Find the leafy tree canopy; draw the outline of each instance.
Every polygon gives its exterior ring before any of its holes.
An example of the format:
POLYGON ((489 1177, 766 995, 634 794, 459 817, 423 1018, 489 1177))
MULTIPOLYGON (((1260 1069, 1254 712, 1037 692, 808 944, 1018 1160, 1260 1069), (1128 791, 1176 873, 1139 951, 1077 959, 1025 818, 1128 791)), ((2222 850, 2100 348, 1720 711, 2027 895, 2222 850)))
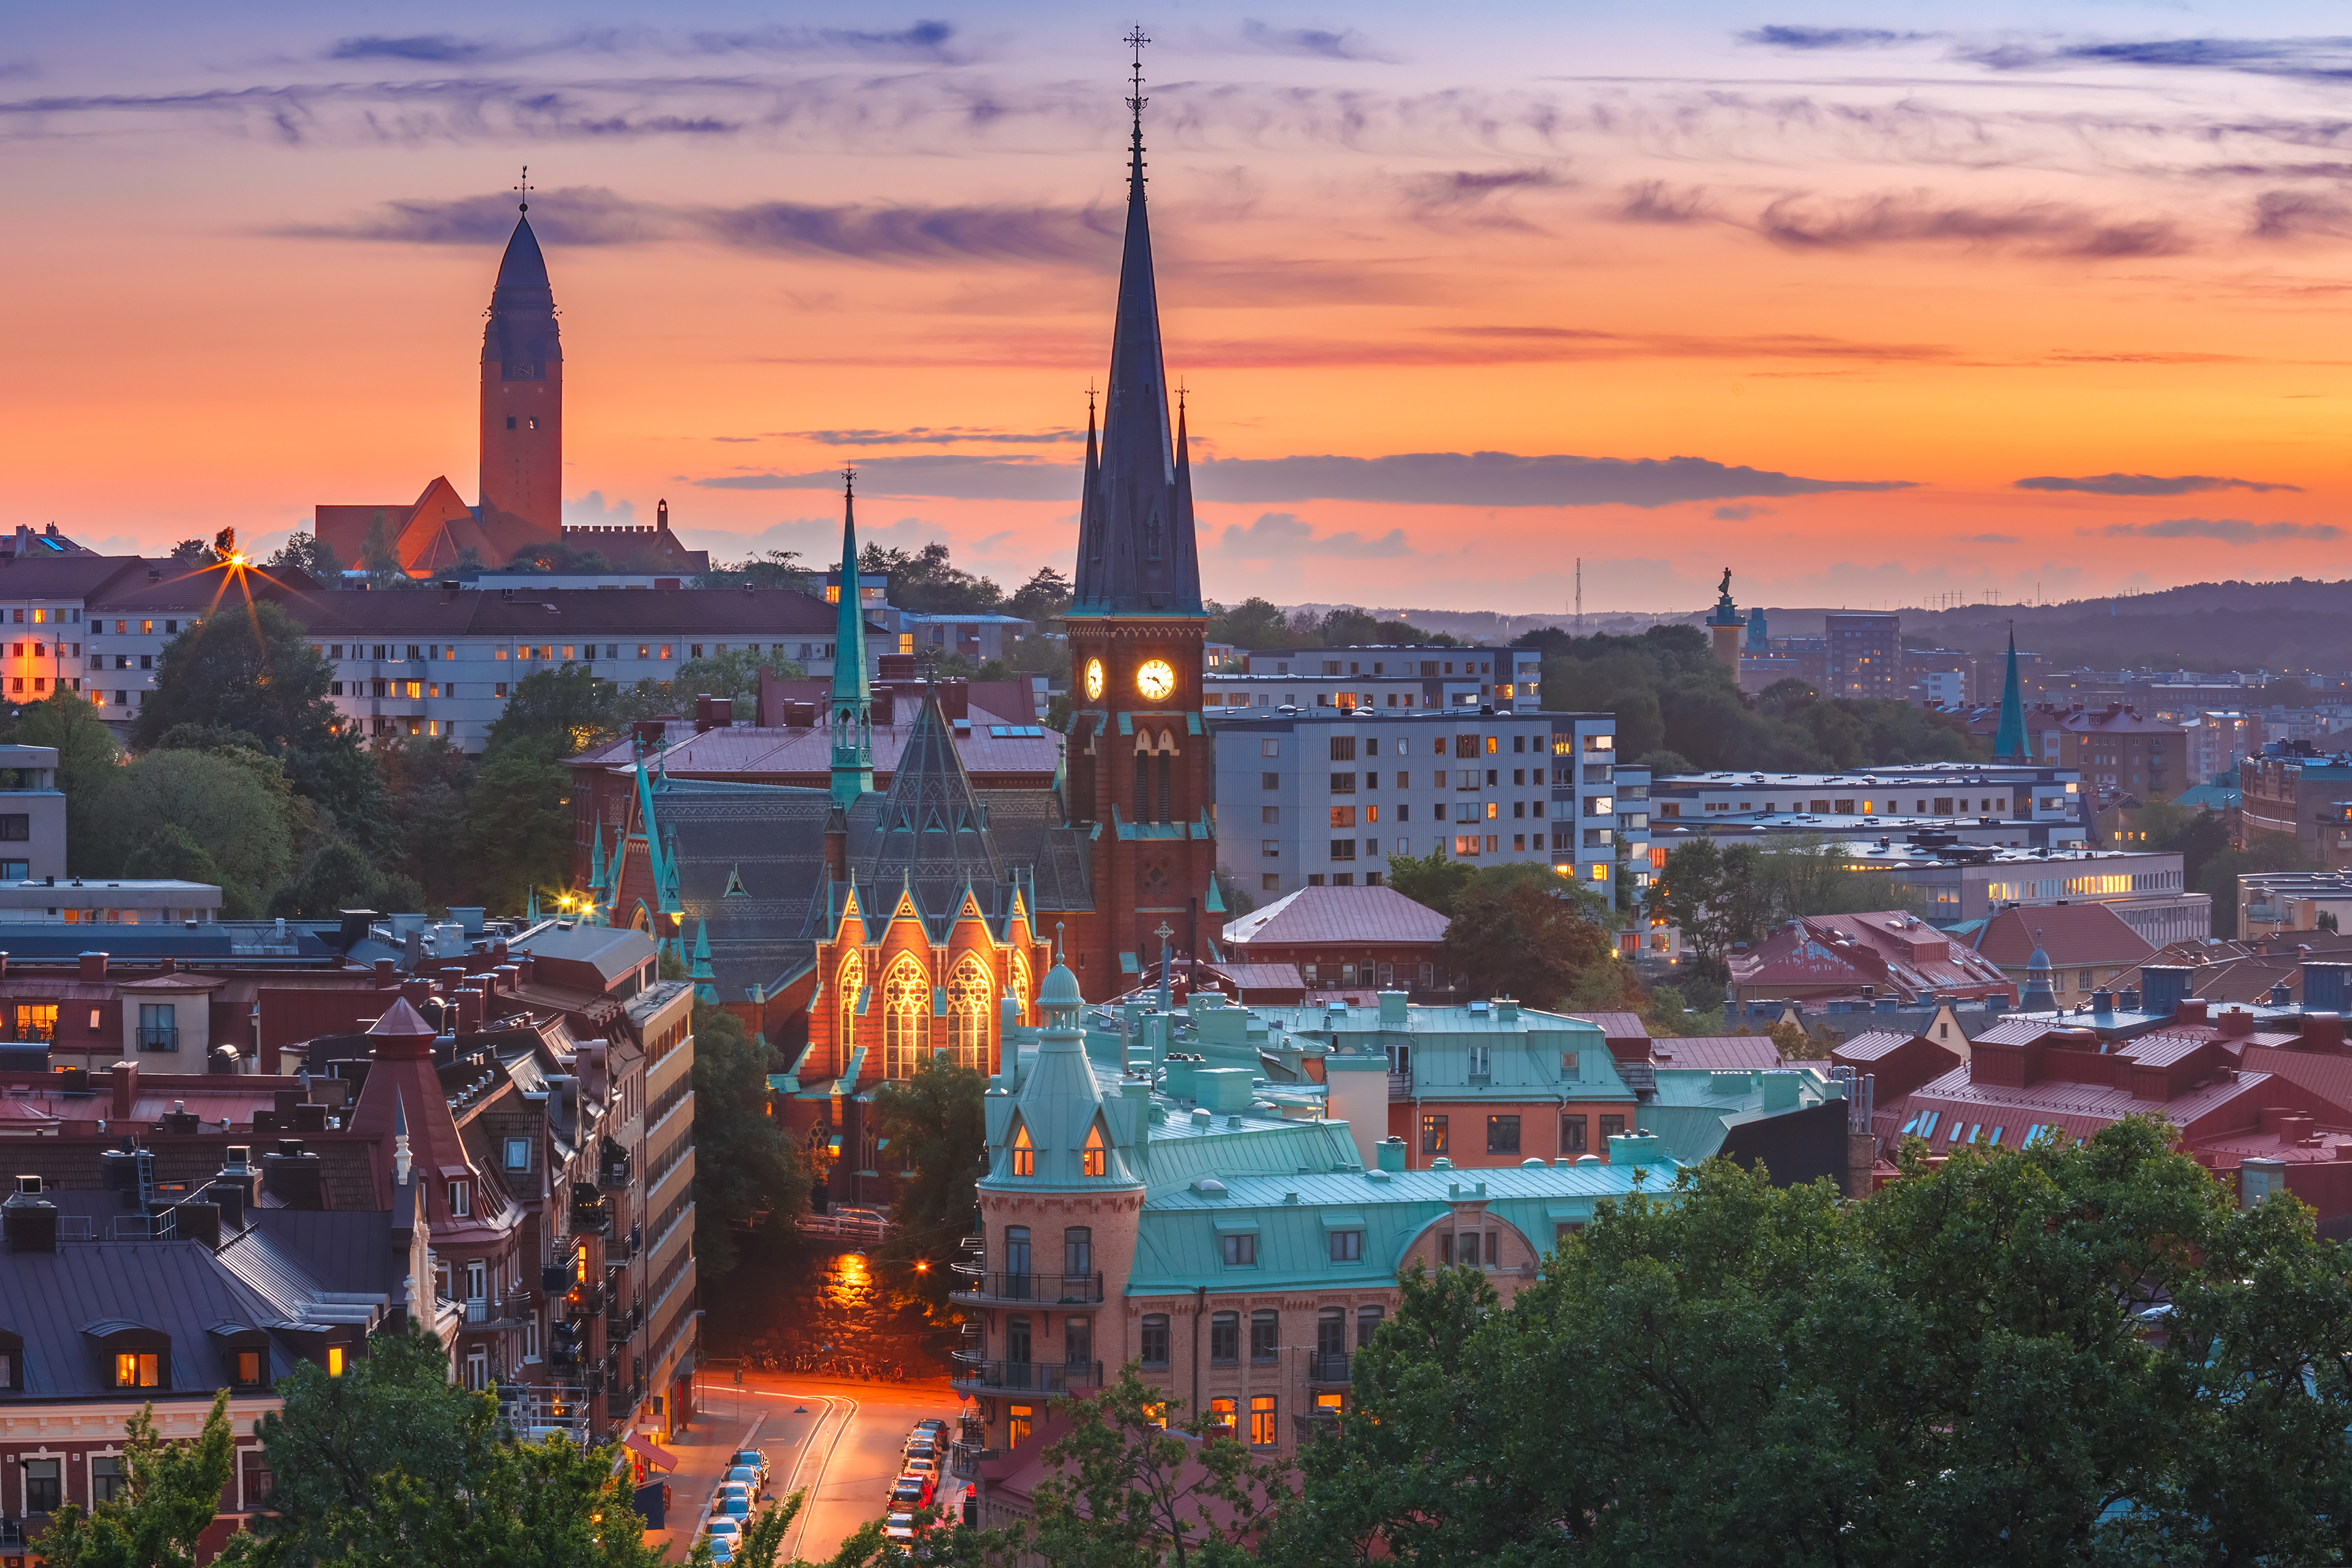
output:
POLYGON ((987 614, 1002 612, 1006 597, 995 583, 953 566, 948 545, 935 541, 912 552, 869 542, 861 552, 856 567, 862 576, 889 576, 889 602, 901 609, 928 614, 987 614))
POLYGON ((958 1240, 973 1232, 977 1179, 986 1149, 982 1099, 987 1080, 982 1073, 936 1052, 919 1062, 912 1078, 879 1084, 875 1092, 873 1109, 879 1135, 888 1140, 891 1153, 911 1175, 902 1179, 884 1255, 902 1281, 938 1306, 944 1304, 950 1279, 947 1263, 957 1256, 958 1240))
POLYGON ((715 565, 697 579, 698 585, 706 588, 737 587, 780 588, 809 592, 813 584, 809 568, 800 562, 798 551, 772 550, 753 554, 737 563, 715 565))
POLYGON ((747 1035, 740 1022, 719 1006, 698 1001, 693 1013, 697 1213, 696 1252, 703 1276, 716 1284, 735 1268, 739 1251, 732 1233, 755 1223, 788 1231, 806 1211, 813 1178, 798 1147, 784 1137, 775 1119, 769 1114, 769 1075, 781 1068, 763 1038, 747 1035))
POLYGON ((199 1436, 187 1442, 167 1442, 158 1436, 151 1402, 129 1419, 120 1459, 123 1482, 115 1498, 89 1509, 72 1501, 63 1504, 37 1542, 41 1558, 54 1568, 194 1568, 201 1533, 213 1523, 234 1463, 234 1431, 228 1416, 228 1391, 216 1394, 199 1436))
POLYGON ((266 568, 273 573, 289 567, 304 572, 324 587, 339 587, 344 565, 332 547, 324 541, 306 531, 297 531, 265 563, 266 568))

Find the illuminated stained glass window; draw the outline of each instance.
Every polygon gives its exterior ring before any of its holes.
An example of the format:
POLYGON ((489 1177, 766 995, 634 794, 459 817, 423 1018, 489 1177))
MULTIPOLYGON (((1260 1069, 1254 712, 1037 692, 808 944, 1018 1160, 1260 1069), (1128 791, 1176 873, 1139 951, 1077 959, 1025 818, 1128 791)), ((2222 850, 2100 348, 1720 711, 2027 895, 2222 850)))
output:
POLYGON ((856 1046, 855 1037, 858 999, 865 987, 865 973, 861 953, 854 948, 844 954, 837 973, 835 1005, 839 1053, 836 1067, 845 1070, 856 1046))
POLYGON ((918 1060, 928 1044, 931 995, 924 973, 911 958, 903 957, 891 970, 883 988, 885 1027, 883 1077, 893 1079, 911 1079, 918 1060))
POLYGON ((1082 1171, 1086 1176, 1102 1176, 1107 1174, 1107 1147, 1102 1131, 1101 1124, 1097 1122, 1090 1128, 1082 1151, 1082 1171))
POLYGON ((1034 1148, 1026 1127, 1024 1123, 1016 1127, 1010 1152, 1011 1174, 1017 1176, 1031 1176, 1035 1174, 1034 1148))
POLYGON ((951 976, 947 990, 949 1049, 957 1065, 984 1072, 988 1070, 988 1012, 992 1003, 992 987, 987 973, 976 959, 968 956, 960 963, 951 976))

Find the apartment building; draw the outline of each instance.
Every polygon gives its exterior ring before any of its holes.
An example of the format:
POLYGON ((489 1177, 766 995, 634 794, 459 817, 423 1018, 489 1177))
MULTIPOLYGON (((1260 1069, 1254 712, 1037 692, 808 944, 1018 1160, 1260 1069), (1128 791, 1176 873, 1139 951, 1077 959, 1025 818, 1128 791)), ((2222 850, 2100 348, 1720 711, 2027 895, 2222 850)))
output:
MULTIPOLYGON (((394 591, 296 592, 255 572, 244 578, 257 598, 273 599, 303 626, 331 670, 330 701, 362 736, 443 737, 467 751, 479 751, 514 687, 534 672, 572 664, 621 685, 670 680, 685 662, 731 651, 799 663, 813 675, 831 673, 834 616, 814 595, 785 589, 482 590, 445 585, 394 591)), ((235 588, 215 606, 225 584, 217 572, 174 578, 152 566, 93 597, 85 619, 66 623, 82 637, 70 658, 108 722, 125 733, 152 686, 164 647, 204 615, 237 612, 235 588)))
POLYGON ((2168 797, 2205 779, 2190 773, 2188 733, 2180 723, 2144 716, 2117 701, 2100 710, 2076 709, 2059 719, 2060 751, 2056 763, 2075 772, 2100 796, 2168 797))
POLYGON ((1847 840, 1842 847, 1847 866, 1884 873, 1907 907, 1937 924, 1947 927, 1989 919, 2003 910, 2097 904, 2105 906, 2152 946, 2205 939, 2211 931, 2211 898, 2186 889, 2182 858, 2178 852, 2104 850, 2095 847, 2050 850, 1963 845, 1948 833, 1915 832, 1904 839, 1847 840))
POLYGON ((1444 647, 1370 646, 1252 651, 1239 654, 1237 669, 1211 664, 1203 675, 1203 706, 1267 710, 1327 708, 1453 711, 1483 707, 1529 708, 1538 700, 1542 656, 1536 650, 1496 645, 1444 647))
POLYGON ((1652 865, 1661 867, 1673 844, 1696 834, 1732 837, 1807 835, 1833 839, 1902 838, 1917 832, 1947 833, 1954 844, 2059 849, 2082 847, 2087 834, 2080 820, 2080 779, 2075 770, 2031 764, 1943 763, 1891 766, 1841 773, 1713 773, 1663 776, 1649 782, 1652 865))
POLYGON ((1219 868, 1255 894, 1278 895, 1306 887, 1374 884, 1391 855, 1443 853, 1466 862, 1550 864, 1605 892, 1614 887, 1617 825, 1613 715, 1494 710, 1473 713, 1333 707, 1208 718, 1215 743, 1219 868))
POLYGON ((1905 656, 1901 644, 1899 615, 1881 612, 1834 612, 1824 616, 1828 688, 1821 692, 1823 697, 1900 700, 1906 695, 1905 656))

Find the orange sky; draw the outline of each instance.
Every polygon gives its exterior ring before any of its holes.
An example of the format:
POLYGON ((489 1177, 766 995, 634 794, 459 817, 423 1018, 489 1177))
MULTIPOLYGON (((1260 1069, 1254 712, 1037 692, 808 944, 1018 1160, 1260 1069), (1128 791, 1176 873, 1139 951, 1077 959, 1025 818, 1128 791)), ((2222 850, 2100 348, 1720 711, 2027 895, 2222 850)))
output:
MULTIPOLYGON (((1169 372, 1192 387, 1195 455, 1245 461, 1202 489, 1203 584, 1211 595, 1532 612, 1563 608, 1580 555, 1591 609, 1694 608, 1728 563, 1756 602, 1900 605, 1940 593, 2065 597, 2211 577, 2342 576, 2346 169, 2322 13, 2300 8, 1958 10, 1833 31, 1708 5, 1659 19, 1495 7, 1435 21, 1402 7, 1257 16, 1188 9, 1156 26, 1148 129, 1169 372), (1440 494, 1410 454, 1700 460, 1628 503, 1527 505, 1528 480, 1473 474, 1440 494), (1322 457, 1393 460, 1352 481, 1250 465, 1322 457)), ((471 496, 479 319, 525 159, 564 322, 570 494, 577 521, 670 503, 675 524, 723 557, 773 545, 830 562, 831 494, 734 484, 865 465, 870 523, 891 543, 939 538, 1007 585, 1068 555, 1076 487, 1001 466, 1064 461, 1106 357, 1122 180, 1121 18, 1087 6, 917 19, 803 10, 785 23, 722 6, 595 18, 529 7, 485 32, 471 11, 247 7, 200 19, 150 6, 103 6, 41 18, 0 53, 0 188, 14 216, 3 465, 14 517, 107 547, 152 549, 229 524, 256 540, 299 526, 314 502, 410 499, 440 472, 471 496), (989 458, 948 482, 893 460, 927 455, 989 458)), ((1586 479, 1541 466, 1545 498, 1589 500, 1586 479)))

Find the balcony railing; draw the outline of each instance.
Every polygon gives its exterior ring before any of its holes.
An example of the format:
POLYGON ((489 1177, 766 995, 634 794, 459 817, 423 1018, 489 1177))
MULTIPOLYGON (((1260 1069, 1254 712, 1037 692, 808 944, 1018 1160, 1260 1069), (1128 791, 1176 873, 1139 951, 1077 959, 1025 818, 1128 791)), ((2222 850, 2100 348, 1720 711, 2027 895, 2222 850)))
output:
POLYGON ((174 1026, 141 1026, 138 1030, 138 1049, 149 1051, 175 1052, 179 1050, 179 1032, 174 1026))
POLYGON ((1310 1384, 1329 1385, 1345 1385, 1350 1383, 1349 1354, 1344 1352, 1318 1352, 1308 1355, 1307 1380, 1310 1384))
POLYGON ((468 1328, 499 1328, 519 1325, 523 1320, 523 1301, 487 1298, 468 1298, 464 1302, 464 1323, 468 1328))
POLYGON ((976 1271, 969 1288, 959 1285, 953 1294, 1001 1300, 1063 1304, 1097 1304, 1104 1300, 1104 1276, 1099 1272, 1088 1274, 1025 1274, 976 1271))
POLYGON ((951 1373, 951 1385, 961 1392, 1022 1393, 1053 1394, 1101 1388, 1104 1371, 1100 1363, 1073 1363, 985 1361, 961 1365, 951 1373))
POLYGON ((570 1209, 570 1228, 573 1234, 607 1234, 611 1225, 611 1208, 602 1197, 585 1201, 575 1194, 570 1209))

